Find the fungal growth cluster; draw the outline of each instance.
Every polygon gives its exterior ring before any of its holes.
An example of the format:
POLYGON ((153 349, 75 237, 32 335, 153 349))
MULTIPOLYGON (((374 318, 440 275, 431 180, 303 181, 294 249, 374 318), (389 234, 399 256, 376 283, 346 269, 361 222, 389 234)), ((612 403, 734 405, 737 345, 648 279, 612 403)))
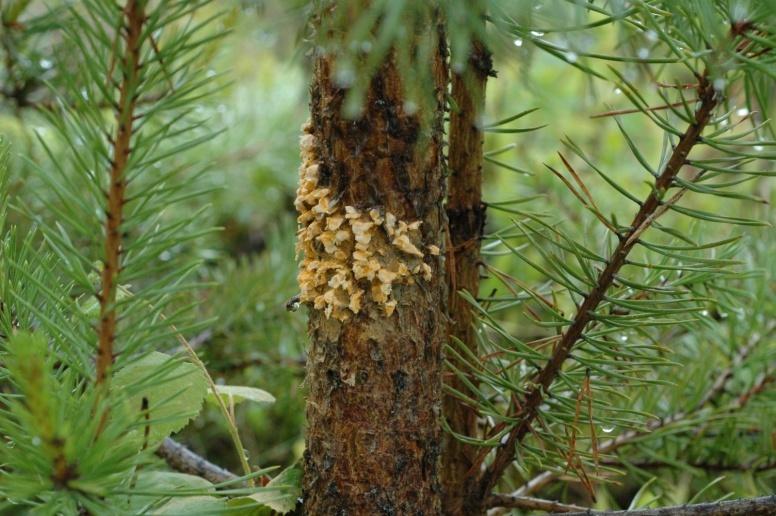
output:
MULTIPOLYGON (((298 277, 301 302, 313 303, 314 308, 324 311, 326 317, 344 321, 363 310, 371 302, 376 303, 386 316, 392 316, 397 304, 394 294, 395 285, 412 284, 420 277, 429 282, 432 271, 430 265, 424 262, 425 255, 420 246, 420 221, 408 222, 400 220, 391 213, 377 207, 366 210, 359 210, 352 206, 345 206, 333 199, 329 188, 319 186, 319 167, 315 153, 315 141, 309 123, 304 126, 300 143, 302 162, 295 206, 299 214, 297 252, 304 254, 298 277)), ((438 246, 431 245, 426 248, 427 254, 440 255, 438 246)))

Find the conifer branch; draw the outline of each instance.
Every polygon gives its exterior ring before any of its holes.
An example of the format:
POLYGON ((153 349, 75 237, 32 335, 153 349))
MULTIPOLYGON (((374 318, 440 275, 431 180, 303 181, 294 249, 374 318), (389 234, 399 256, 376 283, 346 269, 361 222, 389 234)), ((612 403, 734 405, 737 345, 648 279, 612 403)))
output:
POLYGON ((96 374, 96 380, 98 384, 104 383, 108 378, 114 355, 117 315, 115 305, 119 273, 121 269, 122 237, 121 227, 125 200, 126 180, 125 174, 130 156, 133 131, 134 114, 136 105, 135 90, 137 86, 141 67, 140 59, 142 28, 145 20, 144 9, 144 0, 128 0, 123 12, 125 20, 120 30, 124 31, 125 49, 122 61, 122 78, 119 88, 119 107, 116 113, 116 133, 112 141, 112 156, 108 189, 105 228, 104 262, 101 277, 101 291, 98 297, 100 304, 96 374))
MULTIPOLYGON (((698 403, 689 411, 680 411, 663 418, 651 420, 643 430, 630 430, 613 439, 599 443, 598 450, 601 454, 611 453, 641 437, 691 417, 719 398, 724 392, 732 376, 733 371, 741 365, 763 340, 771 335, 776 329, 776 323, 772 321, 762 332, 752 335, 748 341, 741 347, 733 358, 732 365, 724 369, 698 403)), ((557 473, 550 471, 544 471, 531 479, 509 495, 516 497, 529 495, 540 490, 558 477, 557 473)), ((763 384, 767 379, 769 375, 763 375, 748 392, 762 388, 763 384)), ((751 468, 766 470, 773 469, 776 464, 767 463, 758 465, 751 464, 751 468)), ((715 469, 712 465, 699 462, 690 466, 711 470, 715 469)), ((616 460, 608 461, 601 462, 607 465, 619 465, 622 463, 616 460)), ((743 469, 748 465, 738 465, 742 467, 729 466, 728 469, 743 469)), ((720 470, 724 467, 720 465, 715 468, 720 470)), ((636 467, 643 467, 635 462, 636 467)), ((742 398, 738 396, 736 403, 742 398)), ((751 397, 746 397, 747 402, 751 397)))
POLYGON ((593 320, 595 311, 614 282, 622 266, 626 264, 629 253, 638 242, 640 237, 669 206, 662 200, 668 189, 672 186, 693 147, 699 142, 702 132, 711 119, 711 115, 720 100, 706 74, 698 77, 698 95, 700 102, 691 125, 687 128, 666 164, 647 199, 640 204, 640 208, 627 231, 618 235, 619 243, 609 258, 606 266, 599 274, 595 286, 585 297, 572 322, 555 347, 549 360, 538 374, 519 408, 519 420, 498 449, 492 463, 481 475, 472 495, 475 500, 484 501, 513 459, 515 447, 530 431, 532 424, 538 415, 539 407, 544 400, 546 392, 557 377, 564 363, 581 337, 589 322, 593 320))
POLYGON ((776 513, 776 495, 757 498, 679 506, 650 509, 607 511, 596 511, 588 510, 569 513, 564 513, 568 516, 663 516, 667 515, 676 516, 693 516, 697 515, 710 516, 766 516, 776 513))

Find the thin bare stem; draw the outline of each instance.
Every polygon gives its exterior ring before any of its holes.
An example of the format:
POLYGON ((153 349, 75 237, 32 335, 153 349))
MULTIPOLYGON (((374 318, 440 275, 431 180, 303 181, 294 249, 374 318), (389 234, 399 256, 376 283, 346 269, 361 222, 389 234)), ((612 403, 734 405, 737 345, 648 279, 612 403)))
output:
POLYGON ((667 515, 676 516, 693 516, 697 515, 710 516, 768 516, 776 513, 776 495, 766 496, 766 497, 709 503, 658 508, 654 509, 642 509, 619 511, 598 511, 586 510, 577 512, 565 513, 570 516, 663 516, 667 515))
POLYGON ((170 438, 165 438, 156 452, 173 470, 198 476, 207 480, 212 483, 216 484, 237 479, 238 477, 229 471, 211 462, 190 450, 183 445, 170 438))
POLYGON ((535 510, 559 513, 564 513, 588 510, 580 506, 569 504, 565 504, 555 501, 525 496, 503 495, 502 494, 491 495, 486 504, 489 507, 494 507, 515 508, 527 510, 535 510))
MULTIPOLYGON (((224 417, 227 421, 227 427, 237 452, 244 474, 249 475, 252 471, 243 445, 236 424, 233 414, 226 405, 222 397, 219 393, 216 385, 203 362, 200 360, 195 351, 171 323, 172 328, 175 332, 179 342, 187 351, 192 361, 201 369, 209 384, 212 392, 224 417)), ((253 479, 248 479, 249 484, 253 486, 253 479)))

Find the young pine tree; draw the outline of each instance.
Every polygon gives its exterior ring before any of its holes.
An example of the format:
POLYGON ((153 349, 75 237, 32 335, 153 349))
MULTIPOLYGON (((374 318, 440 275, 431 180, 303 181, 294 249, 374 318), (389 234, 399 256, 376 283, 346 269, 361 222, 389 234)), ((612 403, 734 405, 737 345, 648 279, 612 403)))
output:
POLYGON ((257 389, 216 386, 183 336, 203 325, 195 319, 191 294, 196 284, 194 272, 201 266, 191 243, 209 231, 201 210, 174 210, 205 192, 199 180, 207 167, 186 158, 186 152, 213 135, 192 109, 218 84, 204 73, 206 44, 218 38, 218 10, 208 1, 84 0, 50 11, 22 0, 3 4, 4 74, 17 115, 39 121, 38 142, 47 158, 29 160, 35 169, 25 186, 34 194, 8 198, 8 179, 21 180, 19 169, 9 170, 9 148, 0 140, 0 225, 0 344, 2 348, 0 412, 1 511, 11 514, 105 514, 256 513, 293 509, 296 496, 288 487, 294 471, 265 479, 266 487, 254 487, 254 479, 270 473, 248 463, 230 406, 242 399, 272 399, 257 389), (225 472, 168 439, 199 413, 207 396, 222 410, 244 471, 241 477, 225 472), (40 82, 25 76, 24 53, 34 34, 53 45, 46 50, 52 69, 49 92, 37 92, 40 82), (176 468, 199 476, 171 471, 155 451, 176 468), (21 111, 37 106, 35 115, 21 111))

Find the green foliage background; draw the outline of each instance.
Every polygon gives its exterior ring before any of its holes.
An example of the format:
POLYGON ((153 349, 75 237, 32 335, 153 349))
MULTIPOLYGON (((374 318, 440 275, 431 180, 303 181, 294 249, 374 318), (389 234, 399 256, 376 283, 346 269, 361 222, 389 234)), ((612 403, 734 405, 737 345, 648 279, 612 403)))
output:
MULTIPOLYGON (((217 383, 257 386, 275 395, 275 404, 242 404, 235 408, 239 429, 252 462, 261 466, 294 464, 303 453, 305 317, 303 311, 289 312, 285 305, 296 293, 294 192, 297 178, 299 128, 307 117, 307 85, 311 76, 303 23, 308 7, 280 0, 252 1, 227 0, 204 8, 226 14, 208 30, 230 34, 208 44, 202 64, 221 86, 215 94, 196 104, 195 112, 217 136, 174 160, 208 167, 202 181, 213 187, 206 195, 172 206, 171 218, 184 217, 207 203, 206 221, 222 230, 167 250, 167 260, 182 256, 202 259, 195 277, 205 285, 176 300, 173 307, 195 302, 200 329, 187 333, 217 383)), ((609 172, 629 192, 642 198, 649 190, 645 175, 612 117, 594 118, 598 114, 631 107, 620 90, 539 49, 530 39, 543 37, 547 27, 575 25, 577 12, 561 2, 516 2, 508 6, 530 27, 545 28, 523 37, 499 33, 492 43, 498 77, 488 84, 486 123, 532 108, 540 108, 517 123, 546 128, 525 134, 488 133, 485 146, 494 158, 518 171, 488 161, 485 166, 485 199, 490 203, 534 198, 519 206, 551 212, 584 241, 595 242, 603 237, 584 208, 543 164, 562 169, 560 139, 572 139, 600 168, 609 172)), ((743 233, 744 239, 732 256, 761 274, 730 279, 737 296, 719 290, 690 332, 662 330, 647 336, 624 332, 622 337, 651 340, 677 352, 663 376, 675 385, 643 389, 642 410, 672 414, 730 363, 731 350, 776 319, 774 228, 702 224, 673 214, 667 217, 673 227, 711 243, 743 233)), ((667 437, 657 448, 639 444, 632 456, 672 462, 679 451, 717 463, 743 463, 758 457, 765 463, 774 463, 776 404, 772 388, 749 407, 746 422, 721 421, 718 440, 693 447, 693 439, 667 437), (754 438, 733 439, 748 428, 760 428, 754 438)), ((35 166, 51 166, 35 132, 58 153, 64 146, 43 116, 7 95, 0 99, 0 133, 12 144, 10 198, 44 220, 53 217, 46 204, 57 201, 36 176, 35 166)), ((723 473, 681 465, 640 490, 656 471, 633 468, 612 485, 597 484, 598 508, 686 502, 723 473)), ((236 472, 240 469, 221 415, 211 405, 177 436, 202 455, 236 472)), ((654 35, 609 27, 549 36, 545 39, 590 52, 620 51, 632 55, 651 55, 654 35)), ((70 58, 60 39, 41 26, 15 49, 14 73, 58 82, 53 64, 70 58)), ((776 199, 771 180, 765 176, 738 187, 736 191, 761 198, 765 204, 703 195, 692 199, 691 207, 729 216, 776 222, 770 206, 776 199)), ((551 329, 529 325, 521 303, 515 303, 503 283, 490 275, 480 290, 501 328, 526 341, 553 334, 551 329)), ((776 489, 776 474, 771 470, 728 472, 701 495, 704 500, 769 493, 776 489)), ((662 133, 642 117, 622 115, 622 123, 649 161, 656 165, 664 146, 662 133)), ((769 329, 757 354, 734 371, 733 386, 745 386, 776 364, 776 340, 769 329)), ((544 277, 495 244, 488 263, 527 284, 540 284, 544 277)), ((623 196, 609 194, 605 183, 587 170, 584 175, 604 214, 618 213, 623 224, 632 207, 623 196)), ((632 63, 617 63, 618 71, 643 89, 655 105, 661 104, 643 70, 632 63)), ((551 496, 590 503, 589 495, 573 482, 560 484, 546 492, 551 496)), ((492 233, 509 227, 516 214, 493 207, 489 210, 487 230, 492 233)), ((749 116, 741 89, 729 92, 730 124, 749 116)), ((534 463, 510 474, 503 487, 515 487, 538 471, 534 463)), ((30 93, 30 103, 49 101, 42 82, 30 93)), ((26 231, 31 219, 11 211, 10 221, 26 231)), ((33 1, 29 12, 43 12, 42 4, 33 1)), ((542 255, 530 248, 527 255, 541 261, 542 255)), ((570 299, 558 299, 558 304, 571 309, 570 299)), ((6 67, 0 85, 8 86, 6 67)), ((172 338, 166 351, 177 348, 172 338)))

